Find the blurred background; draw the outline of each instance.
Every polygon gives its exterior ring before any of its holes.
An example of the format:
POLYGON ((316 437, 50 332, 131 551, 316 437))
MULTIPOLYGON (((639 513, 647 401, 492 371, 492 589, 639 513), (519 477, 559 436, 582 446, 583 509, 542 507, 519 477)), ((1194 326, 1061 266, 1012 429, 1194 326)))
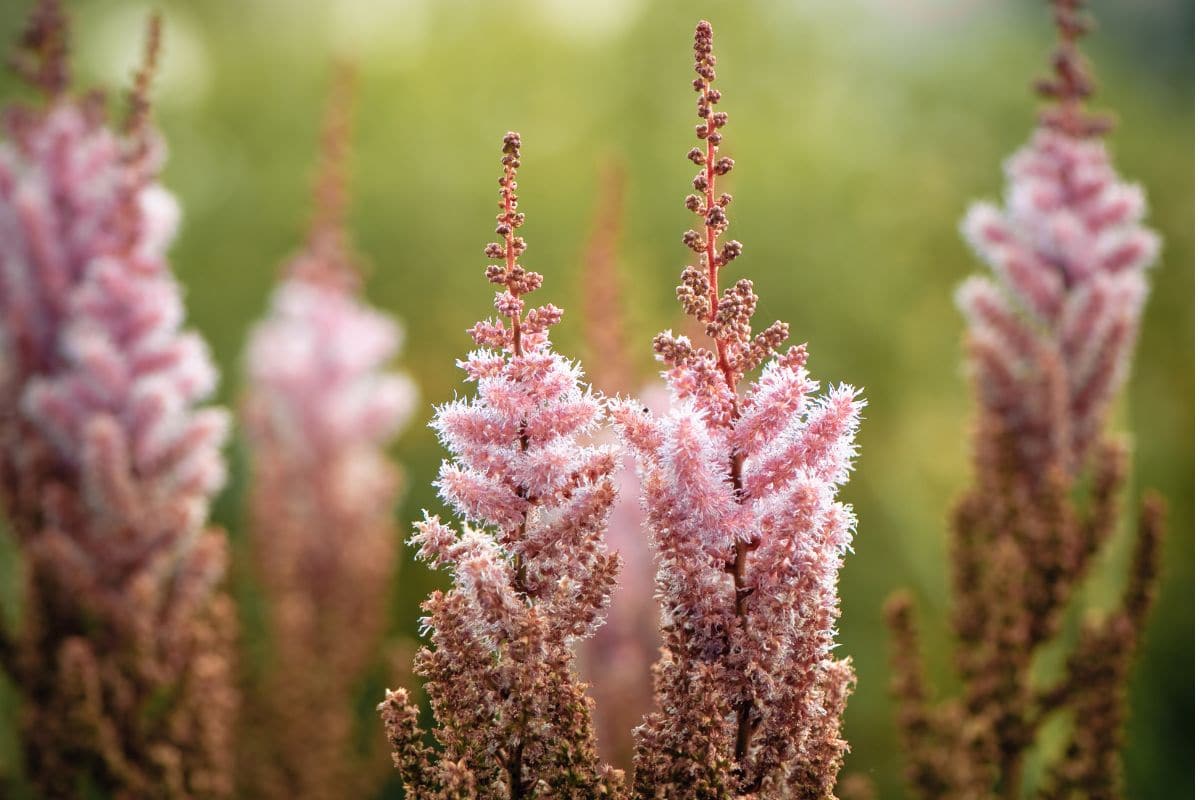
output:
MULTIPOLYGON (((682 320, 672 292, 687 255, 678 238, 691 219, 681 203, 695 169, 683 156, 692 145, 691 36, 701 15, 714 22, 723 110, 730 113, 724 151, 735 158, 731 235, 746 245, 735 272, 753 277, 760 296, 760 324, 780 317, 809 348, 816 378, 864 386, 869 402, 857 471, 844 493, 861 520, 854 551, 842 574, 841 650, 854 656, 860 680, 847 712, 848 772, 867 772, 885 797, 900 797, 900 763, 892 721, 881 602, 895 587, 910 586, 919 594, 930 667, 948 689, 946 527, 947 509, 966 484, 970 407, 960 351, 962 323, 950 300, 956 284, 980 269, 956 230, 969 201, 1002 192, 1001 162, 1028 137, 1036 111, 1029 82, 1043 71, 1053 34, 1041 0, 701 0, 227 0, 140 2, 72 1, 77 84, 123 88, 139 56, 144 16, 154 6, 165 11, 165 63, 155 90, 157 115, 172 151, 164 181, 182 200, 186 220, 172 255, 195 323, 225 369, 221 400, 232 403, 239 394, 239 352, 250 324, 261 313, 281 261, 299 245, 307 219, 320 116, 334 56, 356 60, 361 74, 352 171, 352 234, 371 268, 366 289, 372 302, 400 316, 409 333, 401 364, 418 381, 424 410, 395 449, 410 481, 401 524, 439 505, 429 484, 443 455, 425 421, 430 405, 468 390, 453 362, 470 346, 464 329, 491 310, 491 290, 482 277, 482 247, 492 233, 499 139, 510 128, 523 133, 527 265, 547 275, 542 297, 567 309, 557 345, 573 358, 586 356, 580 271, 605 169, 616 163, 628 178, 618 250, 631 369, 645 381, 654 376, 649 337, 682 320)), ((1135 677, 1126 757, 1130 797, 1191 798, 1193 772, 1194 4, 1185 0, 1094 0, 1100 30, 1086 44, 1100 87, 1098 105, 1116 111, 1121 121, 1111 140, 1118 169, 1148 191, 1151 224, 1165 239, 1129 389, 1112 423, 1135 436, 1133 490, 1156 486, 1172 507, 1163 585, 1135 677)), ((443 580, 406 556, 394 590, 392 617, 396 635, 416 637, 418 601, 443 580)), ((1116 598, 1130 534, 1128 523, 1085 590, 1087 603, 1103 606, 1116 598)), ((234 478, 215 512, 243 556, 242 458, 234 447, 234 478)), ((6 0, 0 13, 0 43, 14 40, 30 0, 6 0)), ((253 646, 256 594, 239 567, 233 575, 253 646)), ((364 717, 393 676, 381 675, 361 698, 364 717)), ((13 755, 10 728, 0 723, 0 754, 13 755)), ((6 74, 0 96, 20 92, 6 74)))

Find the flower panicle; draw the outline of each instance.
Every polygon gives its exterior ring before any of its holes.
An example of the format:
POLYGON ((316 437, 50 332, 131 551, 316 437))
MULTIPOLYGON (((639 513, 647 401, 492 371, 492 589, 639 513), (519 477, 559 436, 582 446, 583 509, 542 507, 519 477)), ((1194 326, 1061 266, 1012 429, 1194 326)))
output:
POLYGON ((687 159, 700 168, 692 182, 693 193, 686 195, 685 207, 701 219, 701 225, 686 230, 681 241, 698 260, 683 269, 675 295, 685 313, 703 326, 704 333, 712 342, 712 351, 682 339, 659 337, 654 346, 657 357, 672 369, 678 391, 697 392, 707 410, 724 419, 736 415, 736 388, 742 377, 765 363, 789 337, 788 325, 778 320, 756 335, 750 324, 758 302, 752 281, 742 278, 722 291, 718 282, 721 270, 742 254, 743 246, 737 239, 723 239, 729 227, 728 209, 734 196, 718 189, 719 180, 733 171, 735 160, 720 153, 729 114, 716 110, 722 96, 715 86, 716 76, 712 26, 705 20, 697 25, 693 47, 695 77, 692 86, 697 95, 697 113, 700 120, 694 132, 703 145, 688 150, 687 159), (695 384, 683 376, 687 370, 703 377, 695 384))
POLYGON ((542 285, 543 275, 526 269, 518 261, 527 248, 525 239, 517 233, 525 221, 525 214, 519 210, 517 174, 521 164, 521 138, 519 133, 509 132, 503 137, 497 222, 495 233, 500 239, 487 244, 484 251, 486 257, 495 261, 485 267, 485 275, 491 283, 503 287, 503 291, 497 292, 494 304, 501 320, 481 322, 470 330, 477 344, 507 350, 516 355, 540 348, 547 340, 547 330, 561 320, 562 311, 551 304, 527 310, 523 296, 536 290, 542 285))
POLYGON ((840 737, 842 707, 854 681, 850 662, 832 657, 838 608, 837 576, 854 528, 854 512, 837 499, 837 488, 849 478, 863 402, 854 389, 837 386, 821 399, 806 369, 807 349, 802 345, 779 352, 790 331, 780 321, 755 334, 750 324, 759 299, 750 280, 739 279, 722 291, 718 275, 743 249, 735 240, 724 240, 731 196, 718 188, 718 180, 732 170, 733 160, 719 154, 728 117, 718 110, 712 25, 700 22, 694 40, 699 146, 687 155, 700 168, 685 206, 703 221, 683 236, 698 261, 684 270, 676 293, 685 312, 699 322, 711 346, 698 346, 690 337, 664 331, 652 343, 675 401, 668 412, 656 418, 631 400, 613 403, 612 412, 619 434, 640 463, 644 503, 658 564, 657 586, 663 612, 663 653, 656 670, 656 708, 636 731, 635 793, 715 797, 830 796, 847 745, 840 737), (743 377, 762 367, 758 380, 742 388, 743 377), (789 670, 792 664, 808 664, 799 674, 789 670))
POLYGON ((931 800, 967 796, 1016 796, 1025 782, 1025 762, 1051 715, 1064 710, 1071 721, 1067 747, 1046 769, 1038 790, 1041 796, 1119 797, 1121 793, 1120 736, 1125 714, 1124 688, 1152 594, 1162 510, 1153 500, 1146 506, 1133 557, 1124 610, 1085 619, 1076 636, 1067 631, 1067 604, 1087 577, 1101 547, 1117 534, 1122 489, 1127 482, 1128 447, 1104 430, 1112 403, 1125 382, 1148 291, 1147 270, 1158 256, 1159 238, 1143 224, 1147 206, 1142 189, 1119 178, 1102 136, 1109 123, 1083 108, 1094 87, 1077 43, 1090 26, 1080 0, 1054 0, 1053 8, 1060 41, 1053 57, 1054 74, 1037 88, 1056 103, 1044 112, 1032 138, 1006 164, 1008 184, 1004 204, 975 203, 967 213, 961 231, 993 274, 968 278, 956 297, 967 324, 967 357, 978 403, 973 484, 959 504, 952 521, 953 626, 964 693, 935 705, 929 703, 917 657, 910 601, 894 601, 889 614, 897 651, 899 721, 909 750, 908 778, 915 792, 931 800), (1035 660, 1044 648, 1067 637, 1075 639, 1067 658, 1067 678, 1047 688, 1037 688, 1035 660))
MULTIPOLYGON (((1030 141, 1009 160, 1006 169, 1009 186, 1003 206, 976 202, 962 221, 963 235, 993 271, 992 279, 972 278, 959 290, 958 303, 968 320, 971 360, 981 400, 1014 431, 1015 457, 1024 462, 1058 461, 1073 474, 1085 465, 1111 401, 1125 378, 1148 289, 1144 272, 1158 257, 1160 238, 1142 223, 1147 209, 1143 189, 1120 179, 1102 139, 1081 132, 1078 122, 1056 117, 1042 120, 1030 141)), ((1092 87, 1080 84, 1076 41, 1085 29, 1080 0, 1062 0, 1054 5, 1061 40, 1055 60, 1063 66, 1057 87, 1061 111, 1075 116, 1092 87)))
POLYGON ((347 224, 350 201, 347 187, 358 76, 354 62, 341 60, 334 63, 320 134, 320 157, 312 189, 312 209, 304 248, 284 268, 289 276, 300 278, 314 285, 324 285, 350 293, 358 291, 362 284, 362 267, 358 255, 354 252, 347 224))
POLYGON ((385 595, 394 577, 398 548, 393 514, 404 482, 387 452, 415 407, 416 390, 408 375, 390 368, 403 344, 400 321, 370 306, 362 295, 344 223, 352 74, 339 64, 329 91, 313 215, 307 242, 298 254, 287 260, 265 316, 253 328, 243 361, 247 388, 240 410, 250 463, 249 492, 250 538, 257 576, 264 590, 273 660, 251 682, 241 743, 243 784, 249 793, 263 798, 303 796, 365 797, 375 792, 386 771, 383 743, 364 753, 352 743, 353 719, 348 698, 375 660, 386 635, 385 595), (314 716, 324 721, 300 742, 289 734, 314 716))
MULTIPOLYGON (((434 762, 413 748, 411 732, 393 738, 397 766, 415 797, 443 790, 445 776, 469 770, 475 785, 492 787, 504 797, 526 797, 536 788, 546 796, 621 796, 622 776, 597 757, 589 700, 575 672, 573 645, 596 630, 615 586, 618 558, 608 552, 602 539, 615 498, 613 448, 585 443, 603 414, 600 400, 585 384, 579 368, 551 349, 545 331, 562 316, 554 305, 525 309, 523 297, 540 286, 543 278, 518 264, 526 243, 517 233, 525 218, 518 210, 516 177, 521 155, 520 135, 511 132, 503 138, 497 240, 486 247, 488 280, 503 288, 495 295, 499 318, 476 323, 471 333, 478 348, 461 363, 477 389, 475 397, 454 400, 438 407, 432 424, 449 453, 435 483, 440 497, 463 521, 460 533, 428 513, 411 540, 423 561, 451 572, 453 587, 426 600, 422 624, 431 641, 418 655, 414 666, 432 699, 438 724, 435 733, 443 747, 434 762)), ((394 695, 379 710, 389 719, 414 716, 394 695)))
POLYGON ((235 617, 220 584, 227 560, 224 534, 206 525, 212 499, 225 481, 224 445, 229 425, 227 410, 209 404, 219 373, 200 335, 186 329, 183 297, 166 255, 177 228, 180 208, 158 179, 163 150, 148 115, 149 84, 158 52, 158 23, 151 21, 144 66, 134 82, 134 110, 141 119, 133 129, 109 123, 94 97, 69 95, 66 24, 58 3, 44 0, 35 7, 15 66, 44 93, 41 104, 6 108, 0 154, 0 216, 7 232, 0 240, 0 360, 4 365, 0 397, 8 411, 0 419, 0 497, 27 563, 25 594, 32 610, 22 631, 0 631, 9 676, 27 701, 21 730, 26 772, 41 795, 68 796, 86 782, 104 794, 142 796, 176 782, 219 797, 232 791, 232 719, 237 700, 231 679, 235 617), (158 703, 162 713, 141 713, 158 703))
POLYGON ((124 130, 126 136, 136 142, 144 141, 148 132, 151 108, 151 91, 153 80, 159 68, 162 48, 162 14, 156 11, 148 15, 142 62, 134 74, 133 82, 127 93, 128 104, 124 130))
POLYGON ((69 21, 62 7, 61 0, 38 0, 28 19, 16 49, 9 57, 9 64, 19 77, 51 99, 57 98, 67 91, 71 80, 69 60, 69 21))

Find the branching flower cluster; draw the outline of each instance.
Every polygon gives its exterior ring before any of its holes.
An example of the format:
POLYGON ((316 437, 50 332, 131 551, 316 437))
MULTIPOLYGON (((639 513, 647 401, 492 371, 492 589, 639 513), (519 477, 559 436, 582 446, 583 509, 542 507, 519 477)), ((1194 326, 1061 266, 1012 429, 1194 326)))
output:
POLYGON ((346 237, 344 171, 349 131, 350 72, 344 67, 334 84, 323 139, 324 163, 317 185, 317 211, 305 248, 290 260, 267 315, 252 332, 246 356, 247 390, 241 416, 252 464, 250 491, 251 533, 258 576, 267 595, 272 656, 248 691, 242 750, 247 789, 257 798, 366 798, 378 790, 381 774, 370 754, 360 755, 353 696, 380 650, 399 541, 393 518, 401 481, 385 450, 412 412, 416 392, 407 376, 384 370, 400 348, 400 328, 392 318, 369 308, 357 295, 358 272, 346 237))
POLYGON ((516 176, 520 163, 520 136, 511 132, 504 137, 497 236, 484 252, 493 261, 484 273, 499 289, 494 302, 500 317, 478 322, 470 331, 478 348, 460 364, 478 389, 476 398, 456 400, 440 407, 432 424, 454 459, 443 464, 437 482, 441 497, 465 520, 460 534, 431 515, 419 524, 412 541, 424 561, 452 572, 453 589, 433 594, 423 605, 433 646, 420 651, 414 671, 424 679, 439 724, 434 732, 442 749, 436 755, 423 744, 416 711, 402 689, 391 693, 380 707, 406 788, 414 797, 545 798, 589 798, 616 795, 622 787, 622 773, 598 762, 591 722, 591 703, 574 673, 572 644, 597 628, 615 582, 619 561, 604 549, 603 532, 615 495, 612 479, 616 454, 611 448, 580 445, 579 438, 592 430, 602 413, 600 400, 581 384, 581 370, 551 349, 547 333, 563 313, 551 304, 527 309, 524 297, 542 284, 542 276, 518 264, 526 243, 517 233, 525 218, 517 209, 516 176))
POLYGON ((750 325, 758 298, 750 281, 742 278, 722 292, 718 275, 742 252, 740 242, 725 239, 731 195, 718 192, 718 179, 733 170, 733 159, 718 154, 728 116, 717 108, 711 25, 702 21, 695 32, 698 146, 687 155, 700 169, 685 204, 703 223, 683 236, 698 262, 684 269, 677 294, 683 308, 704 327, 709 347, 666 331, 653 343, 675 402, 670 413, 655 419, 634 402, 615 403, 613 413, 620 433, 640 462, 651 534, 659 562, 657 585, 664 616, 664 650, 655 675, 656 709, 636 732, 634 791, 639 797, 830 797, 846 746, 840 737, 841 713, 854 680, 849 662, 831 656, 838 613, 837 576, 855 524, 851 509, 837 500, 837 488, 848 479, 862 400, 845 384, 820 397, 807 369, 804 345, 777 352, 789 333, 786 323, 776 322, 755 335, 750 325), (742 378, 762 366, 760 376, 742 392, 742 378))
POLYGON ((966 691, 962 699, 933 707, 918 663, 911 600, 900 595, 887 611, 896 636, 896 684, 912 788, 921 798, 1018 797, 1021 790, 1025 755, 1049 717, 1065 711, 1072 725, 1068 747, 1042 778, 1042 797, 1120 797, 1120 730, 1124 715, 1123 689, 1156 576, 1162 512, 1157 498, 1145 498, 1126 596, 1117 608, 1088 618, 1057 682, 1038 686, 1031 675, 1035 653, 1062 632, 1064 608, 1119 522, 1119 495, 1126 481, 1126 447, 1101 431, 1113 397, 1125 380, 1147 290, 1144 270, 1158 255, 1158 238, 1140 224, 1146 208, 1142 190, 1117 178, 1101 136, 1109 122, 1083 109, 1092 84, 1076 43, 1088 26, 1077 0, 1059 0, 1053 4, 1061 41, 1053 59, 1054 75, 1037 86, 1052 101, 1032 139, 1008 164, 1009 187, 1005 207, 976 204, 962 225, 966 237, 994 271, 995 279, 971 278, 957 295, 968 322, 968 352, 980 406, 975 446, 975 483, 958 508, 953 527, 954 628, 966 691))
POLYGON ((0 397, 0 475, 4 512, 23 549, 26 581, 20 629, 3 631, 0 656, 22 699, 21 736, 28 774, 43 797, 75 796, 84 786, 122 798, 223 796, 231 790, 230 725, 236 702, 228 680, 233 617, 226 597, 215 589, 225 570, 224 536, 205 527, 209 503, 226 475, 220 451, 229 424, 225 410, 198 406, 215 388, 217 374, 202 338, 180 330, 184 315, 181 293, 164 256, 176 229, 179 208, 157 179, 165 151, 148 118, 148 92, 160 41, 157 18, 151 25, 145 63, 136 77, 128 120, 119 131, 106 121, 101 97, 69 95, 65 19, 53 0, 38 5, 23 41, 17 68, 44 94, 44 105, 9 107, 0 152, 0 397))

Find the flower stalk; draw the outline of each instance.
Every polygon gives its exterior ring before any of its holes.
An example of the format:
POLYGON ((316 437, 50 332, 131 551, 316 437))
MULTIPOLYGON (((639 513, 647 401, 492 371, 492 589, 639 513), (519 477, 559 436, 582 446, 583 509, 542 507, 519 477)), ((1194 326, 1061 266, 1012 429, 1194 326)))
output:
POLYGON ((500 240, 487 244, 485 277, 496 286, 497 317, 476 323, 469 332, 478 348, 460 363, 479 390, 475 398, 455 400, 438 408, 433 425, 454 459, 443 463, 437 484, 440 495, 464 520, 461 534, 428 514, 411 540, 423 561, 452 572, 453 588, 428 597, 422 622, 432 642, 418 653, 414 672, 424 679, 438 724, 433 733, 441 747, 436 752, 422 745, 417 712, 404 690, 390 691, 380 708, 407 791, 419 797, 538 798, 621 796, 624 776, 598 759, 591 719, 592 703, 575 674, 573 646, 598 626, 616 580, 619 559, 607 553, 602 538, 615 496, 612 478, 616 465, 613 448, 581 444, 602 416, 600 400, 583 385, 580 369, 552 350, 547 332, 563 315, 555 305, 526 308, 525 296, 541 286, 543 277, 518 263, 527 246, 517 232, 525 220, 518 208, 516 177, 522 155, 519 134, 504 136, 496 233, 500 240))
POLYGON ((728 115, 719 111, 711 24, 700 22, 694 39, 699 146, 687 154, 699 169, 684 205, 702 220, 701 230, 689 229, 682 240, 699 262, 684 269, 676 294, 685 312, 703 326, 709 348, 667 331, 654 338, 654 349, 673 397, 672 410, 657 419, 630 400, 612 405, 618 430, 641 466, 643 495, 659 565, 657 584, 663 611, 663 655, 655 671, 656 709, 636 731, 634 791, 638 797, 831 797, 846 746, 840 737, 841 714, 854 677, 848 661, 831 658, 837 608, 836 579, 854 522, 850 508, 836 500, 837 487, 848 479, 861 407, 856 391, 843 384, 819 399, 805 368, 807 352, 803 345, 777 352, 788 336, 788 325, 777 321, 755 335, 750 324, 758 299, 751 282, 743 278, 722 291, 719 275, 743 251, 739 241, 724 238, 732 196, 717 185, 734 167, 733 159, 719 154, 728 115), (756 381, 743 391, 742 379, 761 368, 756 381))
POLYGON ((970 208, 962 232, 995 273, 993 279, 970 278, 957 296, 968 323, 968 358, 979 408, 974 444, 974 483, 959 505, 952 524, 953 626, 965 695, 935 705, 919 664, 912 599, 903 594, 890 601, 887 614, 894 636, 895 686, 911 787, 919 798, 1018 798, 1027 782, 1026 759, 1040 731, 1055 714, 1070 719, 1069 747, 1036 779, 1041 797, 1117 798, 1121 795, 1120 734, 1124 716, 1124 690, 1156 577, 1163 515, 1160 499, 1144 496, 1124 603, 1106 612, 1093 611, 1083 622, 1058 682, 1046 687, 1034 679, 1033 661, 1040 650, 1065 634, 1065 611, 1103 546, 1115 536, 1120 516, 1120 493, 1127 482, 1127 445, 1103 430, 1113 399, 1124 384, 1148 288, 1144 271, 1157 258, 1158 238, 1141 224, 1146 204, 1140 188, 1119 180, 1102 138, 1112 123, 1084 107, 1093 85, 1077 41, 1090 26, 1079 0, 1056 0, 1052 4, 1059 35, 1050 78, 1037 82, 1037 92, 1050 100, 1032 140, 1007 163, 1009 187, 1004 207, 981 203, 970 208))
POLYGON ((266 594, 271 658, 250 673, 241 762, 245 790, 257 798, 373 797, 386 775, 388 761, 381 746, 363 753, 357 742, 354 696, 383 649, 388 591, 393 582, 399 542, 393 518, 401 487, 401 477, 386 451, 411 414, 416 391, 407 376, 387 369, 401 344, 401 330, 394 318, 368 307, 360 293, 361 277, 345 226, 347 196, 345 175, 349 143, 353 72, 342 65, 334 77, 322 138, 322 163, 315 186, 315 209, 305 247, 288 261, 267 313, 252 331, 245 358, 247 388, 240 412, 251 464, 249 493, 250 531, 256 574, 266 594), (302 728, 309 732, 301 739, 293 733, 302 728))
POLYGON ((225 410, 201 405, 214 391, 218 373, 201 336, 181 330, 185 307, 165 254, 177 229, 179 206, 157 180, 166 150, 150 119, 149 91, 160 44, 160 22, 152 16, 143 64, 135 78, 125 125, 111 125, 96 94, 74 97, 69 92, 66 19, 55 0, 43 0, 35 8, 13 64, 42 93, 42 104, 6 108, 0 157, 0 501, 24 559, 23 612, 18 628, 1 630, 3 667, 22 699, 21 736, 27 778, 42 797, 68 797, 84 791, 115 797, 214 798, 232 792, 232 727, 238 699, 231 680, 235 615, 220 585, 226 570, 225 536, 206 525, 209 505, 226 477, 221 450, 229 424, 225 410))

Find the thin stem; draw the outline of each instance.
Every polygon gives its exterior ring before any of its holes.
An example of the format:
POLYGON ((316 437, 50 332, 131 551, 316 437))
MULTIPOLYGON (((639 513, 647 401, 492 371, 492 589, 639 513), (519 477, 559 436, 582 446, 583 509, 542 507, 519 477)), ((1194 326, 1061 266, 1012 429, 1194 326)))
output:
POLYGON ((523 768, 523 759, 524 739, 517 743, 509 760, 508 767, 511 800, 519 800, 525 796, 525 788, 522 776, 523 768))
MULTIPOLYGON (((718 230, 709 220, 708 214, 717 206, 716 146, 712 136, 717 130, 715 114, 710 113, 707 118, 706 150, 704 164, 706 213, 705 232, 705 255, 708 274, 709 322, 715 321, 718 311, 719 295, 718 230)), ((735 614, 744 626, 746 618, 746 601, 750 593, 746 581, 745 568, 750 544, 739 539, 734 544, 734 557, 728 569, 733 578, 735 614)), ((737 723, 734 756, 735 762, 741 762, 748 753, 753 733, 752 719, 753 703, 747 698, 736 703, 737 723)), ((732 394, 732 418, 738 418, 737 375, 729 360, 726 343, 719 335, 714 337, 719 367, 732 394)), ((730 460, 730 476, 736 498, 741 501, 743 485, 742 475, 744 458, 743 453, 735 452, 730 460)), ((701 90, 702 97, 706 95, 712 84, 706 80, 701 90)))
MULTIPOLYGON (((514 216, 516 196, 512 188, 515 180, 516 168, 510 164, 505 166, 504 179, 503 204, 504 218, 509 221, 507 231, 504 235, 505 259, 508 276, 512 275, 517 262, 517 250, 515 244, 515 226, 512 222, 514 216)), ((523 355, 521 336, 521 323, 520 314, 516 313, 510 317, 512 328, 513 354, 518 357, 523 355)), ((518 296, 511 284, 507 287, 510 294, 514 297, 518 296)), ((523 433, 522 438, 522 450, 526 449, 526 440, 523 433)))
POLYGON ((1019 800, 1021 795, 1023 767, 1023 750, 1002 756, 1000 790, 1000 796, 1005 800, 1019 800))

